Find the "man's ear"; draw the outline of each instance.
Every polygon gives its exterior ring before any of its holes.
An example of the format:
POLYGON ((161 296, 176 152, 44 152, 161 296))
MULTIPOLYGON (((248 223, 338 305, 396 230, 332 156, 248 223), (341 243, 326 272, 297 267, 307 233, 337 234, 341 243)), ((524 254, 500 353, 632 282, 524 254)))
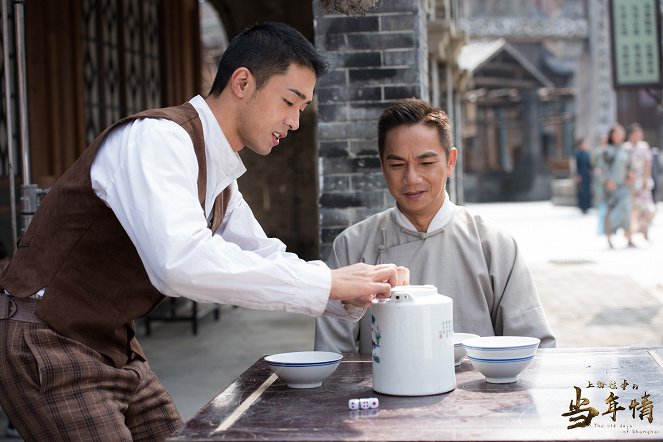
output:
POLYGON ((253 82, 253 77, 251 73, 248 69, 244 67, 240 67, 235 70, 231 76, 229 83, 233 94, 239 98, 243 98, 246 97, 249 91, 252 80, 253 82))
POLYGON ((449 174, 450 176, 453 171, 455 167, 457 158, 457 149, 453 146, 450 150, 448 159, 447 160, 447 166, 449 174))

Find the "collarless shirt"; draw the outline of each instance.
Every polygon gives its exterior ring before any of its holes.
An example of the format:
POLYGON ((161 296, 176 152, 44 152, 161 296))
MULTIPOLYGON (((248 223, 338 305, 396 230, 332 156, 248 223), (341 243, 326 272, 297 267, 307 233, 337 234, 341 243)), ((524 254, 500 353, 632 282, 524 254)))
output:
POLYGON ((163 294, 174 297, 183 296, 199 302, 223 303, 252 308, 287 311, 315 316, 325 314, 359 319, 364 310, 346 308, 339 302, 328 302, 331 285, 331 270, 321 261, 307 262, 288 252, 280 240, 267 237, 238 189, 237 180, 246 170, 237 152, 232 149, 208 105, 202 97, 196 96, 190 102, 199 113, 204 133, 207 164, 207 184, 204 211, 198 199, 197 186, 198 165, 190 136, 186 131, 173 121, 162 119, 139 119, 117 128, 108 135, 99 150, 91 168, 92 187, 98 197, 113 211, 135 246, 153 285, 163 294), (227 186, 231 186, 232 193, 223 222, 215 233, 207 227, 215 197, 227 186))

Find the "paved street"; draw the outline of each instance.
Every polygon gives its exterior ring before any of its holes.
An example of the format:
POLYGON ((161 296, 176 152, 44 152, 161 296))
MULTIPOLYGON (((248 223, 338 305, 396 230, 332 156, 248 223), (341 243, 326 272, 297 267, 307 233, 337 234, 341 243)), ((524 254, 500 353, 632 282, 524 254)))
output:
MULTIPOLYGON (((609 249, 605 237, 597 235, 597 220, 595 211, 583 216, 576 208, 554 206, 549 202, 468 204, 470 210, 498 222, 514 235, 526 257, 538 286, 541 297, 561 347, 594 346, 663 345, 663 205, 659 203, 659 218, 655 219, 649 242, 638 236, 634 238, 637 248, 626 248, 622 237, 615 237, 616 249, 609 249)), ((279 312, 254 311, 223 306, 221 319, 215 323, 211 315, 202 320, 198 336, 193 337, 190 325, 185 323, 156 323, 152 335, 140 338, 153 367, 173 396, 183 418, 187 419, 250 365, 265 354, 313 349, 313 320, 307 317, 279 312)))
POLYGON ((577 208, 553 206, 550 202, 531 202, 533 203, 467 204, 470 209, 497 221, 512 233, 521 247, 536 281, 541 298, 558 339, 559 347, 643 345, 663 345, 663 205, 659 204, 659 218, 655 218, 648 242, 641 235, 634 235, 635 248, 627 248, 622 234, 614 237, 615 250, 609 248, 605 237, 597 234, 598 225, 596 211, 591 211, 585 216, 577 208))

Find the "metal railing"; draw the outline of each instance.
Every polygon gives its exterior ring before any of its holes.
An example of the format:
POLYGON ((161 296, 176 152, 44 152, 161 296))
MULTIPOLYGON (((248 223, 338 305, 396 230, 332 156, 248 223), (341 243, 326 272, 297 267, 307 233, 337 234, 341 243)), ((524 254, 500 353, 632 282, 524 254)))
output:
POLYGON ((38 206, 40 197, 46 193, 49 189, 41 189, 35 184, 31 184, 27 89, 24 24, 24 0, 2 0, 2 6, 3 50, 4 54, 5 78, 6 112, 8 147, 8 170, 10 189, 10 196, 12 239, 13 250, 15 250, 18 237, 24 234, 38 206), (12 93, 10 59, 10 36, 9 3, 13 3, 13 16, 17 91, 20 134, 20 150, 22 183, 20 187, 20 217, 17 213, 16 194, 15 153, 11 99, 12 93), (20 222, 17 228, 17 218, 20 222))

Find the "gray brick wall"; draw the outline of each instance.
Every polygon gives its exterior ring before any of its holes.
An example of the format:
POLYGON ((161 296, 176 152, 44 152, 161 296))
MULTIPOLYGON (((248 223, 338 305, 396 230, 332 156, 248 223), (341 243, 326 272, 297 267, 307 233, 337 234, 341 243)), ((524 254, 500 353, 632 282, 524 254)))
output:
POLYGON ((362 17, 350 17, 339 14, 328 14, 314 1, 315 46, 331 63, 331 72, 317 84, 317 133, 320 216, 320 254, 322 259, 327 259, 333 239, 347 227, 392 205, 393 201, 382 178, 377 148, 377 120, 382 110, 393 100, 408 97, 429 97, 426 17, 422 0, 388 0, 362 17))

